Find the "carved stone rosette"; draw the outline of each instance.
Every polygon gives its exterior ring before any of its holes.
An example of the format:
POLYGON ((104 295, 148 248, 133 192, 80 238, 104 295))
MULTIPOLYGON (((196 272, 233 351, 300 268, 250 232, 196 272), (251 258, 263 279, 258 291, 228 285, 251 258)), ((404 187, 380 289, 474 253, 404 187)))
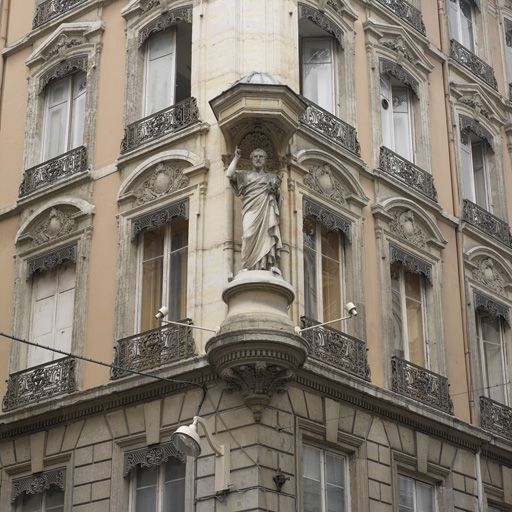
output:
POLYGON ((275 392, 283 391, 295 375, 295 371, 303 364, 307 353, 307 342, 295 334, 287 309, 294 299, 293 288, 280 277, 269 271, 243 271, 227 286, 223 293, 223 299, 228 306, 228 314, 220 329, 220 333, 208 342, 205 349, 210 363, 216 370, 220 377, 227 382, 232 389, 241 392, 245 403, 252 411, 255 421, 259 422, 263 412, 275 392))

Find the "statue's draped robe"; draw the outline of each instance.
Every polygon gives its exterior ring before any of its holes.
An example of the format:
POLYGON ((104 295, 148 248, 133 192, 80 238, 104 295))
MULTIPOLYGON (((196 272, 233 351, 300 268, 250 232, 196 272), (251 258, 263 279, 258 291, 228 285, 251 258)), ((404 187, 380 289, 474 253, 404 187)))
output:
POLYGON ((230 181, 236 195, 242 196, 242 268, 249 270, 268 270, 272 267, 278 265, 279 253, 282 247, 279 223, 279 194, 280 178, 273 173, 253 171, 237 170, 230 181))

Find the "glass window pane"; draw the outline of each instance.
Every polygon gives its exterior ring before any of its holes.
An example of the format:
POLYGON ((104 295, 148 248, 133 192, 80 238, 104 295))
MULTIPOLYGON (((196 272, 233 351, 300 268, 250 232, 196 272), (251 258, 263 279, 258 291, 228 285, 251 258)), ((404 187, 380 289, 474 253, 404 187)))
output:
POLYGON ((398 346, 403 348, 403 328, 402 305, 400 281, 400 265, 395 263, 390 266, 392 295, 392 307, 393 329, 393 338, 398 341, 398 346))
POLYGON ((45 494, 45 512, 60 512, 64 510, 64 492, 57 488, 51 487, 45 494))
POLYGON ((333 98, 333 61, 332 38, 324 38, 316 39, 308 38, 303 40, 303 94, 309 99, 329 112, 333 112, 334 103, 333 98))
POLYGON ((326 453, 325 457, 326 461, 326 480, 327 484, 331 484, 340 487, 344 487, 345 483, 345 461, 344 457, 336 455, 330 453, 326 453))
POLYGON ((409 351, 409 360, 412 362, 421 366, 425 366, 424 324, 423 320, 422 287, 422 276, 408 272, 404 272, 404 276, 406 299, 407 323, 409 351))
POLYGON ((394 148, 393 114, 391 84, 390 79, 386 76, 381 76, 380 80, 381 106, 382 141, 383 145, 391 149, 394 148))
MULTIPOLYGON (((327 512, 345 512, 345 494, 343 488, 330 485, 327 485, 327 512)), ((317 507, 317 511, 319 510, 317 507)))
POLYGON ((165 467, 164 481, 167 482, 179 479, 183 479, 185 477, 186 465, 178 460, 176 459, 171 459, 165 464, 164 469, 165 467))
POLYGON ((414 481, 411 479, 400 475, 398 476, 399 484, 399 512, 414 512, 414 481))
POLYGON ((482 142, 474 143, 471 144, 472 156, 473 172, 475 192, 475 202, 484 209, 488 209, 487 193, 485 175, 484 158, 484 147, 482 142))
POLYGON ((303 446, 303 468, 304 512, 319 512, 319 505, 322 501, 321 494, 321 450, 308 446, 303 446))
POLYGON ((179 480, 175 480, 171 482, 166 482, 164 485, 163 508, 162 512, 184 512, 185 508, 185 482, 184 478, 179 480))
POLYGON ((71 129, 71 144, 68 150, 79 146, 83 144, 83 138, 85 118, 86 82, 86 77, 85 73, 78 73, 73 76, 73 90, 72 107, 71 120, 72 124, 71 129))
POLYGON ((187 250, 188 236, 188 221, 181 219, 177 219, 171 223, 171 253, 170 264, 169 309, 169 318, 172 320, 178 320, 186 318, 187 294, 188 248, 187 250))
POLYGON ((314 249, 316 244, 316 224, 306 217, 303 224, 303 242, 304 250, 303 254, 304 260, 304 293, 305 315, 309 318, 317 320, 320 318, 318 310, 317 283, 316 253, 314 249))
POLYGON ((505 388, 506 376, 504 372, 501 333, 501 324, 500 320, 484 315, 480 315, 480 322, 484 352, 484 359, 486 379, 485 386, 488 390, 488 396, 493 399, 502 403, 506 403, 506 392, 505 388))
POLYGON ((413 161, 412 126, 410 102, 410 94, 408 88, 394 86, 392 90, 393 116, 394 144, 393 150, 400 155, 410 161, 413 161))
POLYGON ((460 4, 460 9, 461 37, 460 42, 467 48, 474 53, 473 25, 472 17, 473 18, 471 0, 459 0, 460 4))
POLYGON ((430 485, 426 484, 422 482, 416 482, 416 492, 417 512, 434 512, 434 488, 430 485))
POLYGON ((157 494, 158 472, 158 467, 150 468, 142 468, 138 467, 136 473, 135 512, 157 512, 157 494))
POLYGON ((471 201, 475 202, 474 177, 473 171, 472 152, 471 143, 468 137, 464 137, 464 138, 461 142, 461 160, 463 179, 464 194, 464 198, 468 199, 471 201))
POLYGON ((62 154, 66 152, 67 134, 68 101, 49 108, 47 114, 46 131, 45 136, 46 140, 45 149, 45 159, 47 160, 62 154))

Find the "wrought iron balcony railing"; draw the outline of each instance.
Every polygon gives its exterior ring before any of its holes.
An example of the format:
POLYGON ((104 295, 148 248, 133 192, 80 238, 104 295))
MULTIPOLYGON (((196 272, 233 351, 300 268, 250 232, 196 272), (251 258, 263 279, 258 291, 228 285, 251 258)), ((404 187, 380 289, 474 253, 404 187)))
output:
MULTIPOLYGON (((368 381, 371 381, 370 370, 367 359, 367 347, 365 342, 330 327, 325 326, 305 331, 302 335, 309 344, 309 350, 308 355, 313 358, 333 366, 339 369, 368 381)), ((301 317, 301 328, 312 327, 320 322, 305 317, 301 317)))
MULTIPOLYGON (((181 360, 191 357, 195 354, 195 345, 191 327, 168 324, 167 325, 119 340, 115 349, 114 366, 119 367, 112 370, 111 376, 113 380, 130 374, 122 369, 134 370, 138 371, 156 368, 164 364, 181 360)), ((190 319, 180 320, 181 323, 193 323, 190 319)))
POLYGON ((437 202, 437 192, 435 188, 432 175, 420 168, 384 146, 380 147, 380 158, 379 165, 382 170, 401 181, 413 189, 419 192, 432 200, 437 202))
POLYGON ((34 16, 32 27, 34 29, 54 18, 70 10, 77 5, 85 2, 87 0, 47 0, 37 5, 34 16))
POLYGON ((480 422, 482 429, 483 429, 506 438, 512 441, 512 408, 486 397, 482 396, 480 398, 480 422))
POLYGON ((85 146, 80 146, 65 153, 31 168, 27 169, 24 173, 22 182, 19 191, 19 196, 23 197, 39 189, 52 185, 56 182, 71 176, 87 170, 87 150, 85 146))
POLYGON ((422 34, 426 36, 426 31, 424 23, 423 23, 421 11, 404 0, 378 0, 378 2, 387 7, 399 17, 422 34))
POLYGON ((2 408, 3 411, 9 411, 24 406, 57 396, 73 392, 76 390, 75 367, 75 360, 70 357, 66 357, 13 373, 8 377, 6 394, 3 399, 2 408))
POLYGON ((360 146, 357 137, 357 133, 355 128, 320 107, 306 98, 302 96, 302 98, 307 105, 306 111, 300 116, 300 122, 311 129, 327 138, 331 141, 347 149, 360 157, 360 146))
POLYGON ((512 247, 512 242, 509 225, 503 220, 495 216, 483 208, 472 202, 464 198, 463 203, 463 220, 471 224, 490 237, 494 238, 508 247, 512 247))
POLYGON ((452 38, 450 48, 450 57, 469 70, 475 75, 485 82, 494 89, 497 89, 497 82, 495 77, 493 68, 457 41, 452 38))
POLYGON ((435 373, 415 364, 398 357, 392 357, 392 390, 398 393, 413 399, 449 414, 453 414, 453 404, 449 392, 449 384, 447 378, 435 373))
POLYGON ((134 149, 147 142, 155 140, 165 135, 177 132, 194 124, 199 121, 199 112, 196 99, 191 97, 169 107, 137 121, 127 126, 121 146, 121 153, 125 153, 134 149))

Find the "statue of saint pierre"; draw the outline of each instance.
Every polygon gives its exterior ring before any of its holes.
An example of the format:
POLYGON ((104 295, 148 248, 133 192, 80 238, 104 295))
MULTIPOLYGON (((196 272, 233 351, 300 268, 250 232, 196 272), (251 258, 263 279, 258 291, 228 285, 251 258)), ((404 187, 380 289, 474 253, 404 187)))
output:
POLYGON ((234 157, 227 170, 226 174, 236 194, 242 197, 242 269, 249 270, 269 270, 278 266, 280 251, 282 247, 279 223, 280 214, 279 207, 281 178, 274 173, 265 171, 267 155, 263 149, 254 149, 250 155, 253 170, 238 170, 237 165, 241 155, 241 151, 237 146, 234 157))

